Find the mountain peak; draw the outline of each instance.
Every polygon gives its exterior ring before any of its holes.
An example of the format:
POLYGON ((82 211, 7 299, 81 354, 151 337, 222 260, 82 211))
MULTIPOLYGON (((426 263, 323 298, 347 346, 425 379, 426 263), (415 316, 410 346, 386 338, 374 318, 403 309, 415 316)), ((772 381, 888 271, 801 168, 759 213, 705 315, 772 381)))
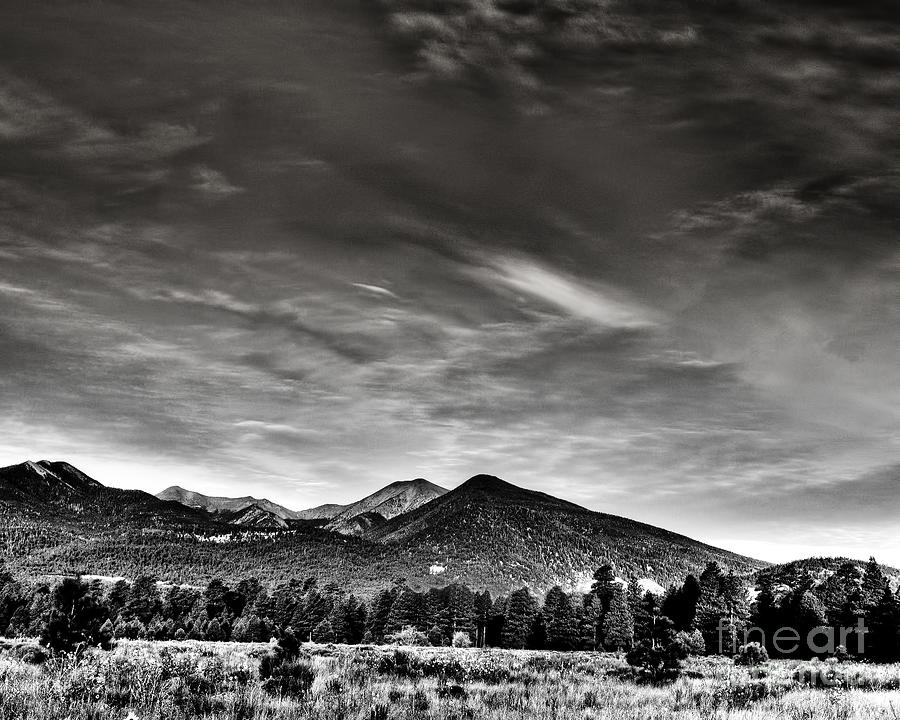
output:
POLYGON ((21 464, 0 468, 0 484, 6 484, 9 490, 14 490, 18 492, 33 493, 39 489, 69 492, 80 492, 86 489, 103 487, 100 483, 68 463, 64 462, 43 460, 35 461, 28 460, 21 464))
POLYGON ((487 474, 477 474, 463 483, 460 487, 463 488, 492 491, 498 491, 513 489, 521 489, 516 486, 501 479, 495 476, 487 474))

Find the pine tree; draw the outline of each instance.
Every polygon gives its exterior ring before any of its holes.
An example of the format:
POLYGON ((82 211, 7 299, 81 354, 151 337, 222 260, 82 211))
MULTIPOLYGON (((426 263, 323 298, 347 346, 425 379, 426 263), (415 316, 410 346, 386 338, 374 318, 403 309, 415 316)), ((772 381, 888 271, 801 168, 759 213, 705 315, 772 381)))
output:
POLYGON ((543 610, 543 617, 546 629, 546 644, 548 649, 559 650, 569 650, 574 649, 577 642, 578 630, 575 620, 575 615, 568 595, 557 585, 549 590, 545 599, 543 610))
POLYGON ((392 588, 383 590, 377 595, 373 603, 371 611, 368 615, 367 631, 371 634, 372 641, 376 643, 383 643, 387 632, 387 625, 391 609, 396 598, 396 591, 392 588))
POLYGON ((455 582, 446 588, 447 608, 447 619, 450 627, 445 627, 445 633, 449 638, 459 631, 470 633, 474 630, 475 623, 474 619, 475 613, 474 596, 470 589, 464 585, 455 582))
POLYGON ((634 637, 634 620, 631 614, 625 593, 622 589, 618 589, 612 597, 610 607, 603 620, 603 631, 604 645, 608 649, 620 652, 631 647, 634 637))
POLYGON ((612 565, 606 564, 596 570, 594 574, 594 581, 591 587, 591 593, 600 600, 602 608, 601 617, 608 611, 613 596, 616 590, 619 586, 612 565))
POLYGON ((602 606, 599 599, 593 594, 584 595, 579 620, 579 636, 581 648, 587 650, 595 650, 600 647, 601 621, 602 606))
POLYGON ((54 590, 48 619, 41 631, 41 644, 57 652, 70 652, 82 645, 96 645, 107 646, 105 633, 100 632, 108 617, 98 598, 80 578, 65 578, 54 590))
POLYGON ((312 638, 314 642, 323 644, 332 643, 336 641, 334 630, 329 620, 327 618, 319 622, 313 630, 312 633, 312 638))
POLYGON ((387 634, 399 632, 408 625, 422 631, 424 625, 423 620, 424 601, 421 595, 407 588, 402 591, 391 606, 386 625, 387 634))
POLYGON ((867 610, 876 606, 881 600, 884 594, 884 591, 888 584, 881 568, 873 556, 868 562, 863 574, 861 586, 861 591, 863 607, 867 610))
POLYGON ((880 662, 893 662, 900 659, 900 636, 900 609, 889 585, 885 585, 881 599, 869 610, 867 623, 869 628, 869 634, 867 638, 869 646, 865 656, 880 662))
POLYGON ((156 582, 151 576, 141 575, 134 580, 130 588, 125 606, 122 613, 126 620, 138 619, 145 627, 158 612, 161 604, 156 582))
POLYGON ((639 641, 648 640, 652 639, 653 630, 660 615, 658 602, 656 597, 651 591, 646 591, 637 606, 637 611, 633 613, 635 628, 635 638, 639 641))
POLYGON ((476 647, 484 647, 487 643, 487 628, 490 620, 493 602, 490 592, 485 589, 482 593, 477 593, 473 601, 474 611, 474 617, 476 626, 475 639, 475 643, 476 647))
POLYGON ((208 641, 221 641, 225 639, 219 620, 217 618, 213 618, 208 624, 205 631, 205 639, 208 641))
POLYGON ((536 601, 527 588, 522 588, 511 593, 506 603, 503 626, 501 634, 502 647, 522 649, 527 647, 529 638, 532 632, 532 626, 538 611, 536 601))
POLYGON ((350 625, 348 621, 346 600, 335 603, 331 613, 328 617, 328 620, 331 625, 334 638, 333 642, 349 644, 352 640, 351 635, 350 625))

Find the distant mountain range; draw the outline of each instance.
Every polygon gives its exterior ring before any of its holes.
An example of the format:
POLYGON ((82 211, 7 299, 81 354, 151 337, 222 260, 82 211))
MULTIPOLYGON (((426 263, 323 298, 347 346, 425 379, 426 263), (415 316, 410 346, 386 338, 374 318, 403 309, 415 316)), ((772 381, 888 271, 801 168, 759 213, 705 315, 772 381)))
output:
POLYGON ((147 572, 167 580, 200 584, 214 577, 235 578, 253 575, 267 581, 314 576, 323 581, 333 580, 367 595, 399 579, 421 589, 457 581, 500 593, 525 584, 539 592, 557 583, 573 590, 588 588, 593 571, 601 564, 612 563, 619 575, 665 586, 714 561, 741 574, 764 568, 765 564, 650 525, 602 513, 486 475, 478 475, 450 491, 421 479, 393 483, 351 505, 332 505, 295 512, 264 499, 210 497, 174 486, 156 497, 140 491, 107 488, 70 465, 43 461, 0 468, 0 547, 15 548, 9 561, 31 575, 76 573, 130 576, 147 572))
POLYGON ((302 513, 292 511, 266 499, 258 499, 251 496, 236 498, 209 496, 176 486, 172 486, 157 494, 157 498, 167 501, 174 501, 186 506, 204 510, 229 523, 264 528, 287 527, 287 520, 301 519, 302 513))
POLYGON ((266 499, 259 499, 249 496, 235 498, 208 496, 176 486, 170 487, 157 494, 157 498, 168 501, 176 501, 186 506, 206 511, 226 523, 258 528, 287 528, 290 520, 327 520, 326 528, 344 534, 360 535, 395 516, 408 512, 446 493, 446 489, 420 478, 416 480, 395 482, 358 501, 348 505, 328 504, 302 511, 293 511, 266 499))

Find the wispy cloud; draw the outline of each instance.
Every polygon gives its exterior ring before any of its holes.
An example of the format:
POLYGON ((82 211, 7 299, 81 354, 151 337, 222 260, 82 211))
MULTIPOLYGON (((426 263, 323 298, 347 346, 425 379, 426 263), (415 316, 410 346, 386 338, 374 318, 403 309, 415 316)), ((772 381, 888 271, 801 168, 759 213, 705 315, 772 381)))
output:
POLYGON ((489 269, 484 274, 485 280, 505 286, 533 300, 538 300, 573 317, 584 319, 608 328, 640 329, 653 327, 659 322, 659 314, 633 300, 628 299, 626 293, 599 282, 586 282, 528 259, 516 257, 497 257, 489 260, 489 269))

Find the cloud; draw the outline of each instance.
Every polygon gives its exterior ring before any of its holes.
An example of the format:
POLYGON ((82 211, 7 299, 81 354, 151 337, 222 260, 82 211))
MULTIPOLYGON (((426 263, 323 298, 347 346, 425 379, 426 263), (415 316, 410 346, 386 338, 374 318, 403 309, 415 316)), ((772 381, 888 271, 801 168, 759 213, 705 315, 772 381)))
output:
POLYGON ((312 428, 298 427, 281 423, 277 423, 255 420, 242 420, 234 423, 235 427, 257 433, 274 435, 297 439, 304 439, 313 438, 321 436, 321 431, 312 428))
POLYGON ((505 257, 489 260, 490 268, 485 277, 490 282, 499 284, 563 311, 570 316, 587 320, 607 328, 642 329, 654 327, 659 319, 658 314, 634 301, 627 298, 625 293, 598 282, 588 283, 524 258, 505 257))
POLYGON ((397 295, 388 289, 382 287, 369 284, 355 282, 351 285, 360 289, 374 294, 392 298, 399 299, 397 295))
POLYGON ((243 189, 230 183, 223 173, 206 166, 201 165, 193 169, 192 173, 196 182, 192 187, 196 190, 217 197, 230 195, 244 191, 243 189))

